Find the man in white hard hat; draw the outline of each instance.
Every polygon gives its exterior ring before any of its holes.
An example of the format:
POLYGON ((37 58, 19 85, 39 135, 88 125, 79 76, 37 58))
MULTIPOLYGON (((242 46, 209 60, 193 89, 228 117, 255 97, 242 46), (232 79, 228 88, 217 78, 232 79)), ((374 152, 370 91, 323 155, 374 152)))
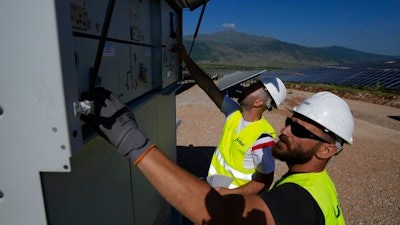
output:
POLYGON ((274 139, 277 134, 271 124, 266 120, 263 114, 266 110, 271 110, 281 105, 286 97, 286 89, 282 81, 277 78, 262 78, 248 87, 244 88, 242 93, 237 102, 222 93, 209 76, 194 63, 187 53, 183 45, 179 44, 172 48, 184 62, 191 75, 201 89, 202 88, 216 105, 227 117, 220 141, 213 155, 210 165, 207 180, 213 187, 218 187, 219 192, 225 194, 231 193, 250 194, 258 193, 269 188, 273 181, 275 166, 275 161, 271 154, 272 147, 275 143, 274 139))
POLYGON ((272 189, 266 194, 261 196, 266 203, 275 221, 287 221, 287 224, 292 224, 307 216, 314 219, 314 223, 310 221, 297 223, 300 224, 344 224, 343 215, 339 203, 335 187, 332 181, 329 177, 325 169, 328 162, 333 156, 338 154, 342 151, 344 143, 353 144, 352 134, 354 129, 354 120, 348 105, 339 97, 329 92, 320 92, 310 97, 305 100, 298 106, 293 109, 293 116, 286 119, 285 126, 281 131, 280 140, 274 147, 272 151, 274 157, 287 163, 289 170, 283 177, 274 184, 272 189), (288 213, 292 215, 296 215, 296 217, 288 217, 288 213))
POLYGON ((254 225, 267 224, 271 225, 300 224, 314 225, 331 224, 344 224, 343 214, 340 207, 335 187, 325 168, 330 159, 341 151, 344 143, 353 144, 352 136, 354 125, 352 114, 346 102, 337 96, 329 92, 320 92, 308 98, 293 110, 293 116, 287 118, 285 126, 281 131, 278 142, 273 148, 273 155, 279 159, 286 162, 288 166, 288 173, 275 183, 271 189, 258 195, 252 194, 236 194, 222 195, 209 185, 181 168, 172 161, 153 143, 147 137, 138 127, 132 112, 107 90, 98 88, 94 99, 95 111, 94 115, 82 115, 82 119, 115 146, 120 154, 129 158, 152 184, 156 189, 171 205, 196 224, 243 225, 250 224, 254 225))

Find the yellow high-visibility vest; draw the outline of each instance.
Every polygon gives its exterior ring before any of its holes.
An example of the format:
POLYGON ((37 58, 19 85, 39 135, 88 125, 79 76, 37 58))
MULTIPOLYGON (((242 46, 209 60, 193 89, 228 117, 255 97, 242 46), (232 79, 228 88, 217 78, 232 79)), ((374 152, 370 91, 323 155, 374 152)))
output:
POLYGON ((221 174, 233 178, 232 184, 228 187, 231 188, 241 186, 252 180, 252 176, 255 172, 255 169, 244 169, 244 160, 246 152, 263 133, 268 133, 273 139, 276 135, 276 132, 266 119, 263 117, 259 120, 251 123, 245 127, 240 131, 236 133, 238 127, 242 118, 242 114, 239 109, 230 115, 225 124, 221 139, 213 155, 208 175, 221 174))
POLYGON ((311 194, 318 204, 322 211, 324 215, 326 225, 345 225, 343 214, 340 207, 337 194, 336 189, 326 170, 321 171, 323 172, 309 173, 298 173, 290 175, 277 182, 277 184, 272 188, 274 188, 286 183, 293 183, 297 184, 307 190, 311 194))

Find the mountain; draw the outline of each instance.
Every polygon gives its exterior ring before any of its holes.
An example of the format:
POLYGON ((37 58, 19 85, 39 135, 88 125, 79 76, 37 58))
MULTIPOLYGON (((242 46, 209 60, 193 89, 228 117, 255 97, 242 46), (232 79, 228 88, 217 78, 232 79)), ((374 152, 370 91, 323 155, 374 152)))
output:
MULTIPOLYGON (((200 34, 197 36, 191 52, 191 56, 198 64, 220 66, 266 67, 271 68, 297 68, 315 66, 320 66, 337 64, 356 63, 389 60, 395 59, 397 57, 380 55, 362 52, 337 46, 323 47, 306 47, 281 41, 270 37, 253 35, 248 34, 232 30, 227 30, 208 35, 200 34)), ((187 35, 183 37, 183 43, 187 49, 190 49, 194 35, 187 35)))

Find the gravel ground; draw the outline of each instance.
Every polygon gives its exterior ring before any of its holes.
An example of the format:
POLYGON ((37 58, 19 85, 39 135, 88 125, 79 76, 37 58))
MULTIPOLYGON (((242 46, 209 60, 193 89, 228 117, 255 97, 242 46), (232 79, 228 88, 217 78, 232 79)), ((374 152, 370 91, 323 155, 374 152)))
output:
MULTIPOLYGON (((332 159, 327 169, 336 186, 347 225, 364 224, 400 224, 400 153, 400 120, 399 122, 400 112, 399 108, 384 106, 352 100, 345 100, 350 106, 355 118, 355 131, 353 136, 354 142, 353 146, 346 146, 343 152, 332 159)), ((225 117, 201 89, 196 85, 177 95, 177 118, 182 122, 177 130, 178 163, 194 174, 200 177, 206 176, 209 162, 212 152, 218 142, 225 121, 225 117)), ((282 127, 285 117, 291 114, 286 110, 282 109, 264 113, 266 117, 279 133, 282 127)), ((313 93, 288 89, 288 97, 284 105, 291 107, 313 93)), ((275 180, 288 170, 284 163, 277 160, 276 165, 275 180)))

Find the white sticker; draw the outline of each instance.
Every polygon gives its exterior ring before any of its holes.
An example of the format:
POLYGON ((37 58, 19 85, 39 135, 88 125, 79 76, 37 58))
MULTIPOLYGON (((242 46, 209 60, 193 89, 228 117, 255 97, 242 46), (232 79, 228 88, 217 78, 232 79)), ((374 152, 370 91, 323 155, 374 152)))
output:
POLYGON ((103 56, 114 56, 115 54, 115 47, 114 45, 110 43, 106 43, 103 50, 103 56))

